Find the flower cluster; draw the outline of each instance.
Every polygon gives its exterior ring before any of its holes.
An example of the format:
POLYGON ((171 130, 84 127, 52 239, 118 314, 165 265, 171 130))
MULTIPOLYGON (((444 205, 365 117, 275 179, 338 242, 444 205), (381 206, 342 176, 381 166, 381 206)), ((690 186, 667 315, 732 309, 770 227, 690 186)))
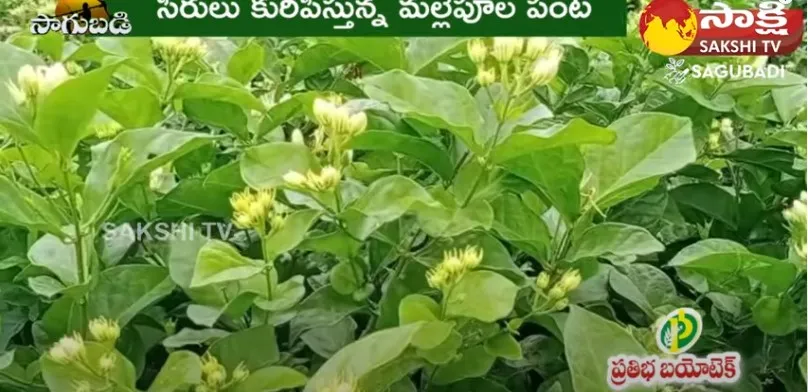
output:
POLYGON ((285 206, 275 200, 275 189, 264 189, 254 192, 248 188, 241 192, 236 193, 231 196, 230 201, 232 207, 234 211, 233 220, 237 227, 244 229, 255 229, 262 233, 266 232, 267 224, 271 230, 276 230, 280 228, 284 225, 287 211, 285 206))
POLYGON ((305 175, 295 171, 291 171, 283 176, 284 181, 289 187, 294 188, 307 190, 313 192, 323 192, 332 190, 341 182, 341 175, 340 171, 332 166, 325 166, 320 171, 318 175, 309 169, 305 175))
POLYGON ((74 333, 74 334, 62 337, 48 352, 50 358, 59 363, 64 364, 70 363, 85 357, 86 351, 84 340, 78 333, 74 333))
MULTIPOLYGON (((62 364, 66 364, 77 361, 86 361, 86 348, 84 340, 78 332, 71 335, 67 335, 63 337, 49 349, 48 354, 51 359, 62 364)), ((96 341, 109 347, 113 347, 120 336, 120 327, 116 321, 101 317, 89 321, 89 328, 90 336, 96 341)), ((98 368, 103 372, 109 372, 114 368, 117 362, 117 356, 113 353, 108 353, 99 358, 98 368)))
POLYGON ((527 38, 505 37, 498 37, 493 39, 490 47, 481 39, 470 40, 467 47, 469 58, 476 64, 478 71, 476 79, 481 86, 488 86, 499 80, 509 91, 521 94, 536 86, 546 85, 556 76, 563 54, 563 49, 546 38, 540 37, 527 38))
POLYGON ((17 74, 17 78, 16 85, 8 82, 7 87, 14 101, 19 105, 37 102, 38 98, 44 97, 52 91, 59 85, 66 81, 70 76, 65 66, 59 62, 50 66, 36 66, 26 65, 20 68, 17 74))
POLYGON ((105 317, 100 317, 89 322, 89 331, 94 340, 103 343, 109 343, 114 344, 120 336, 120 328, 117 321, 104 318, 105 317))
POLYGON ((567 298, 568 294, 577 288, 580 284, 582 280, 580 273, 576 268, 565 272, 557 279, 554 285, 551 285, 552 281, 551 275, 543 271, 538 276, 536 280, 537 295, 534 304, 534 308, 541 306, 544 310, 561 310, 568 306, 569 302, 567 298))
POLYGON ((249 375, 249 370, 241 363, 234 369, 229 382, 227 380, 227 371, 223 365, 221 365, 217 359, 208 352, 202 358, 202 383, 196 386, 195 392, 210 392, 226 390, 233 385, 245 380, 249 375))
POLYGON ((355 136, 366 130, 368 121, 367 115, 363 111, 353 112, 344 105, 340 97, 336 96, 328 99, 318 98, 313 102, 312 111, 315 119, 319 126, 314 132, 314 140, 313 151, 318 152, 327 152, 332 164, 339 167, 346 154, 350 155, 350 151, 345 151, 346 144, 355 136))
POLYGON ((483 256, 483 251, 477 247, 469 246, 464 249, 455 249, 444 252, 444 257, 440 264, 428 271, 427 276, 428 285, 433 288, 439 289, 445 292, 459 282, 467 272, 474 269, 481 263, 483 256))
POLYGON ((808 255, 808 225, 808 210, 807 206, 808 200, 808 195, 804 190, 800 195, 799 199, 794 200, 790 208, 784 210, 783 215, 790 225, 792 241, 792 247, 797 256, 804 261, 808 255))
POLYGON ((185 38, 169 37, 152 38, 153 44, 157 52, 164 60, 173 64, 191 62, 198 60, 204 57, 207 51, 207 47, 201 39, 196 37, 185 38))

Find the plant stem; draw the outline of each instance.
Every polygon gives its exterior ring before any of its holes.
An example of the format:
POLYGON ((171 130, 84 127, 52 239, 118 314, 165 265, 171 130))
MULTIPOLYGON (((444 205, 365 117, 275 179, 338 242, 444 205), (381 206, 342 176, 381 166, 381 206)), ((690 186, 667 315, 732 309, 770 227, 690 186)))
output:
POLYGON ((62 171, 67 189, 67 199, 72 212, 71 216, 74 229, 74 246, 77 265, 79 272, 79 283, 82 284, 86 282, 88 273, 84 258, 83 245, 83 239, 80 213, 78 209, 67 169, 66 168, 62 171))

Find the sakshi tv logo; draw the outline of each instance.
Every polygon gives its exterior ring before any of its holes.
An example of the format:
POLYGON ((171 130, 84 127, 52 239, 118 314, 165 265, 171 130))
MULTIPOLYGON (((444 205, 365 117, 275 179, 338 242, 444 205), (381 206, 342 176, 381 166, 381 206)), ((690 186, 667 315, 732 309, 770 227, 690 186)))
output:
POLYGON ((695 9, 683 0, 653 0, 648 4, 640 15, 638 29, 643 42, 651 51, 664 56, 689 55, 734 56, 756 55, 761 56, 785 55, 794 52, 799 46, 802 40, 804 15, 802 10, 789 8, 792 0, 762 1, 757 9, 732 9, 723 2, 713 2, 713 9, 695 9))
POLYGON ((703 322, 701 314, 693 308, 678 308, 659 319, 654 326, 656 344, 662 355, 651 355, 643 357, 621 354, 608 358, 607 383, 611 389, 617 391, 639 385, 650 386, 658 386, 682 384, 729 384, 737 382, 741 375, 741 356, 736 352, 713 353, 701 358, 686 352, 696 345, 703 331, 703 322))

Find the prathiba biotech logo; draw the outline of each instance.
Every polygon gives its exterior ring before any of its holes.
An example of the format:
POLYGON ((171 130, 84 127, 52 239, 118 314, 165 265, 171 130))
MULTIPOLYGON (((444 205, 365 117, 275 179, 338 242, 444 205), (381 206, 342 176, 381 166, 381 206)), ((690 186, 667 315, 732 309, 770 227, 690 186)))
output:
POLYGON ((612 390, 621 390, 634 385, 657 386, 672 384, 690 384, 697 383, 724 384, 737 382, 740 377, 740 356, 737 352, 714 353, 701 358, 687 352, 698 342, 703 330, 702 316, 693 308, 680 308, 659 319, 654 328, 657 346, 664 356, 653 355, 642 357, 631 355, 617 355, 609 358, 607 377, 607 382, 612 390))

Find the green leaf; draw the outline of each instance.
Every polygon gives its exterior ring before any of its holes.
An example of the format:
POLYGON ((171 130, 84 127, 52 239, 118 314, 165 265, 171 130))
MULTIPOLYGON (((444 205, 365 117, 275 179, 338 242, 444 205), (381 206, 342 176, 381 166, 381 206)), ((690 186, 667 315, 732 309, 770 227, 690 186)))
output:
POLYGON ((570 221, 576 219, 581 209, 580 184, 584 174, 584 159, 578 148, 571 146, 566 146, 525 155, 508 161, 503 164, 508 171, 534 185, 540 193, 570 221))
POLYGON ((782 336, 790 334, 798 328, 802 323, 797 306, 789 296, 778 297, 766 296, 759 299, 752 308, 752 318, 757 326, 765 333, 776 336, 782 336))
MULTIPOLYGON (((241 317, 253 303, 256 297, 266 291, 263 277, 256 276, 253 278, 258 278, 264 286, 261 290, 257 290, 248 283, 242 288, 236 281, 235 297, 228 301, 224 305, 210 306, 195 304, 189 304, 186 312, 188 317, 195 323, 202 326, 212 327, 221 317, 226 315, 235 318, 241 317)), ((205 286, 215 291, 218 287, 214 286, 205 286)), ((223 301, 228 297, 223 295, 223 301)))
POLYGON ((202 364, 199 356, 192 352, 188 351, 176 351, 171 353, 147 392, 173 392, 184 388, 188 388, 201 382, 202 374, 202 364))
POLYGON ((420 349, 417 350, 417 354, 433 364, 444 365, 457 358, 458 356, 458 351, 463 347, 463 335, 456 331, 452 330, 442 343, 432 348, 424 350, 420 349))
POLYGON ((313 293, 300 303, 296 309, 295 317, 290 320, 290 333, 292 341, 296 340, 302 333, 313 328, 324 327, 335 324, 339 322, 348 315, 361 309, 364 305, 355 301, 349 296, 340 295, 330 286, 324 286, 313 293))
POLYGON ((39 106, 34 125, 35 132, 42 146, 65 159, 70 159, 80 140, 89 135, 88 125, 94 117, 105 95, 106 88, 112 75, 120 64, 116 63, 87 73, 81 76, 65 81, 48 94, 39 106))
POLYGON ((426 70, 443 58, 462 49, 464 45, 469 38, 465 37, 415 37, 407 40, 406 54, 409 74, 418 74, 426 70))
POLYGON ((297 211, 287 216, 284 225, 280 228, 275 230, 264 238, 265 259, 272 260, 278 256, 295 248, 304 240, 310 227, 321 215, 320 211, 310 209, 297 211))
POLYGON ((238 106, 246 110, 254 110, 264 112, 266 109, 263 103, 256 97, 251 94, 246 88, 227 83, 218 83, 213 80, 199 81, 201 82, 185 83, 177 88, 174 94, 174 99, 204 99, 230 103, 238 106))
POLYGON ((398 312, 399 321, 401 325, 409 324, 424 321, 436 321, 440 319, 440 305, 433 299, 424 295, 418 294, 412 294, 403 298, 400 303, 398 312))
MULTIPOLYGON (((110 380, 117 386, 112 391, 117 392, 126 392, 135 391, 136 376, 134 367, 128 359, 118 352, 114 350, 110 352, 116 357, 116 365, 107 376, 100 375, 97 371, 93 371, 75 361, 64 364, 55 361, 47 354, 43 355, 40 361, 42 376, 49 389, 53 391, 70 391, 75 390, 75 385, 82 383, 87 383, 89 387, 95 390, 109 390, 110 380)), ((97 365, 102 356, 111 351, 100 343, 92 342, 85 342, 86 351, 85 362, 97 365)))
POLYGON ((568 145, 597 144, 610 144, 614 142, 616 135, 614 131, 591 124, 582 119, 576 118, 565 124, 558 124, 546 129, 530 129, 512 134, 493 149, 492 160, 496 163, 501 163, 523 155, 531 154, 535 152, 568 145))
POLYGON ((681 277, 700 291, 706 291, 706 280, 718 287, 730 277, 752 279, 766 285, 766 293, 776 294, 781 293, 790 287, 797 273, 796 265, 788 262, 749 252, 743 245, 723 239, 706 239, 691 245, 681 250, 668 264, 676 268, 681 277), (701 281, 686 277, 688 273, 701 275, 701 281))
POLYGON ((446 315, 452 317, 470 317, 485 322, 494 322, 505 317, 512 311, 518 287, 509 280, 496 273, 488 271, 475 271, 467 273, 453 288, 446 299, 446 315))
POLYGON ((313 351, 323 358, 329 358, 341 349, 355 340, 356 330, 358 327, 356 321, 351 317, 345 317, 335 324, 311 329, 307 331, 300 336, 301 340, 313 351))
POLYGON ((433 377, 432 381, 437 385, 447 385, 468 378, 481 377, 487 374, 496 360, 496 356, 489 354, 481 344, 467 349, 460 353, 460 358, 446 365, 438 367, 433 377))
POLYGON ((304 283, 304 277, 300 275, 296 275, 283 282, 272 287, 272 299, 267 301, 260 299, 256 301, 256 305, 262 309, 273 312, 278 312, 290 309, 300 301, 305 295, 306 291, 304 283))
POLYGON ((726 224, 732 228, 737 228, 739 217, 739 206, 735 197, 727 191, 713 184, 703 183, 696 184, 688 184, 677 187, 670 191, 670 195, 675 199, 683 213, 689 208, 694 210, 701 214, 714 218, 726 224))
POLYGON ((281 102, 277 103, 268 110, 264 118, 261 122, 255 136, 259 138, 276 129, 286 122, 296 116, 301 112, 308 112, 311 108, 313 101, 322 94, 314 90, 302 93, 296 94, 281 102))
POLYGON ((260 369, 250 374, 248 378, 232 387, 232 392, 252 392, 256 391, 271 392, 293 389, 304 386, 307 381, 307 377, 303 374, 291 368, 278 366, 273 366, 260 369))
POLYGON ((645 228, 619 223, 607 223, 595 225, 585 230, 575 242, 570 250, 567 259, 571 262, 590 257, 618 256, 622 259, 630 262, 636 260, 636 256, 650 254, 665 251, 665 246, 661 243, 649 232, 645 228))
POLYGON ((280 353, 277 344, 273 325, 262 325, 233 333, 217 341, 210 346, 208 352, 218 359, 230 374, 242 361, 246 368, 252 372, 277 362, 280 358, 280 353))
POLYGON ((616 121, 608 127, 617 133, 617 142, 607 146, 584 146, 584 154, 587 171, 591 173, 591 177, 585 185, 587 189, 594 189, 597 205, 602 209, 612 206, 623 200, 637 195, 654 187, 661 176, 675 171, 694 161, 696 156, 692 131, 691 119, 660 113, 640 113, 624 117, 616 121))
POLYGON ((353 236, 361 239, 366 238, 385 223, 395 220, 415 208, 428 207, 441 208, 440 203, 433 199, 431 195, 415 181, 406 177, 394 175, 380 179, 372 184, 363 195, 350 206, 343 215, 348 230, 353 236))
POLYGON ((804 168, 799 168, 796 163, 794 154, 785 150, 773 148, 748 148, 746 149, 739 149, 731 153, 724 156, 724 157, 734 161, 740 162, 763 168, 777 171, 787 173, 794 176, 801 176, 805 172, 804 168))
POLYGON ((55 274, 64 285, 69 286, 78 284, 79 280, 79 273, 74 244, 66 243, 53 235, 47 234, 38 239, 30 248, 27 255, 32 264, 46 268, 55 274))
POLYGON ((724 94, 714 94, 714 88, 703 81, 693 78, 687 78, 684 83, 674 83, 664 77, 668 71, 661 69, 651 75, 650 79, 670 90, 687 96, 691 98, 697 103, 702 106, 716 112, 731 112, 735 103, 731 96, 724 94))
POLYGON ((790 72, 786 72, 784 77, 772 78, 747 78, 729 81, 721 85, 717 92, 724 94, 737 95, 755 94, 760 95, 764 92, 772 89, 797 85, 806 85, 806 79, 804 76, 790 72))
POLYGON ((148 265, 123 265, 104 270, 99 276, 97 285, 91 289, 87 306, 87 315, 90 320, 101 316, 116 320, 123 326, 144 309, 170 294, 175 286, 169 277, 167 269, 158 266, 148 265))
POLYGON ((798 114, 806 109, 806 96, 808 96, 808 92, 805 84, 801 84, 788 87, 772 89, 772 96, 779 115, 783 122, 788 123, 792 121, 798 114))
POLYGON ((335 37, 323 39, 323 42, 352 54, 362 60, 366 61, 383 70, 398 69, 406 69, 406 59, 404 56, 404 43, 400 38, 394 37, 351 37, 349 38, 335 37))
POLYGON ((548 260, 551 242, 549 231, 544 221, 529 208, 520 197, 512 194, 505 194, 492 201, 491 205, 494 210, 495 218, 493 228, 500 237, 539 260, 548 260))
POLYGON ((629 301, 639 308, 650 320, 654 320, 655 314, 652 307, 638 287, 625 275, 613 268, 610 268, 609 275, 609 285, 614 292, 625 299, 629 301))
POLYGON ((246 279, 259 273, 263 270, 264 266, 260 261, 247 258, 242 256, 237 249, 225 242, 217 240, 212 240, 204 245, 199 252, 190 287, 193 288, 218 283, 246 279))
POLYGON ((808 356, 808 352, 802 354, 798 360, 798 364, 800 368, 800 371, 802 375, 804 380, 808 381, 808 376, 805 375, 808 374, 808 362, 807 358, 808 356))
POLYGON ((58 211, 44 198, 38 194, 5 177, 0 175, 0 223, 40 230, 55 234, 64 235, 60 228, 65 223, 58 211))
POLYGON ((183 328, 181 331, 174 335, 165 338, 162 343, 166 348, 178 348, 189 345, 201 345, 206 344, 229 335, 230 333, 226 331, 218 329, 204 329, 198 330, 187 328, 183 328))
POLYGON ((337 65, 361 61, 361 57, 351 52, 341 48, 327 44, 317 44, 307 48, 297 57, 290 73, 290 78, 289 83, 294 84, 300 81, 337 65))
MULTIPOLYGON (((375 332, 357 341, 346 346, 334 355, 319 368, 304 389, 304 392, 316 392, 340 382, 351 382, 345 377, 349 377, 361 381, 365 378, 371 378, 374 372, 385 370, 385 366, 393 362, 402 355, 411 344, 414 338, 425 323, 415 323, 375 332)), ((387 379, 388 386, 399 379, 387 379)))
POLYGON ((369 130, 355 137, 350 141, 349 148, 358 150, 389 151, 398 153, 412 157, 425 165, 434 171, 445 180, 449 180, 453 174, 454 168, 450 160, 447 152, 443 148, 423 139, 397 132, 380 130, 369 130))
POLYGON ((484 346, 486 352, 494 356, 510 360, 517 360, 522 359, 522 350, 520 344, 511 334, 506 332, 507 333, 501 333, 485 341, 484 346))
POLYGON ((283 142, 265 144, 247 149, 241 159, 241 171, 242 177, 247 184, 256 189, 279 186, 284 183, 282 177, 290 171, 296 171, 303 174, 310 170, 319 171, 319 165, 317 159, 305 145, 283 142))
MULTIPOLYGON (((172 190, 157 201, 156 207, 158 215, 164 218, 175 217, 183 217, 195 214, 202 214, 227 219, 232 216, 232 209, 229 199, 233 193, 243 190, 246 186, 241 178, 239 162, 233 161, 225 165, 215 169, 204 177, 195 177, 183 179, 172 190)), ((223 238, 227 238, 234 233, 227 232, 230 227, 217 226, 218 234, 223 238)))
POLYGON ((152 171, 210 142, 215 139, 204 134, 155 128, 145 128, 125 131, 111 141, 98 144, 93 147, 93 163, 87 176, 82 196, 83 204, 83 216, 87 219, 106 211, 102 208, 127 191, 132 184, 146 180, 152 171), (128 160, 123 160, 121 155, 123 148, 131 152, 128 160))
MULTIPOLYGON (((612 390, 607 383, 609 358, 618 354, 643 356, 649 353, 636 341, 626 329, 597 315, 577 306, 571 306, 571 310, 564 327, 563 336, 566 358, 569 365, 574 390, 592 392, 611 392, 612 390)), ((636 387, 635 391, 653 391, 650 387, 636 387)))
POLYGON ((163 115, 159 99, 155 94, 145 87, 134 87, 129 89, 108 91, 100 102, 100 110, 127 129, 141 128, 153 126, 163 119, 163 115))
POLYGON ((37 294, 45 297, 49 299, 64 291, 67 288, 58 280, 47 275, 44 275, 28 278, 28 286, 37 294))
POLYGON ((243 108, 235 104, 207 99, 187 99, 183 101, 183 112, 189 119, 214 127, 223 129, 243 140, 248 138, 248 118, 243 108))
POLYGON ((243 84, 248 83, 259 74, 264 65, 265 55, 265 51, 263 46, 253 41, 249 43, 245 46, 238 49, 231 57, 227 65, 227 75, 243 84))
POLYGON ((94 41, 98 48, 109 54, 120 57, 136 59, 140 62, 147 63, 153 63, 153 51, 151 41, 148 37, 100 37, 94 41))
POLYGON ((474 130, 482 126, 484 120, 478 111, 475 100, 466 89, 455 83, 413 76, 399 70, 395 70, 366 78, 361 83, 363 90, 370 98, 387 104, 395 111, 433 127, 446 129, 458 136, 466 145, 470 149, 476 153, 482 153, 482 147, 477 144, 474 139, 474 130))

